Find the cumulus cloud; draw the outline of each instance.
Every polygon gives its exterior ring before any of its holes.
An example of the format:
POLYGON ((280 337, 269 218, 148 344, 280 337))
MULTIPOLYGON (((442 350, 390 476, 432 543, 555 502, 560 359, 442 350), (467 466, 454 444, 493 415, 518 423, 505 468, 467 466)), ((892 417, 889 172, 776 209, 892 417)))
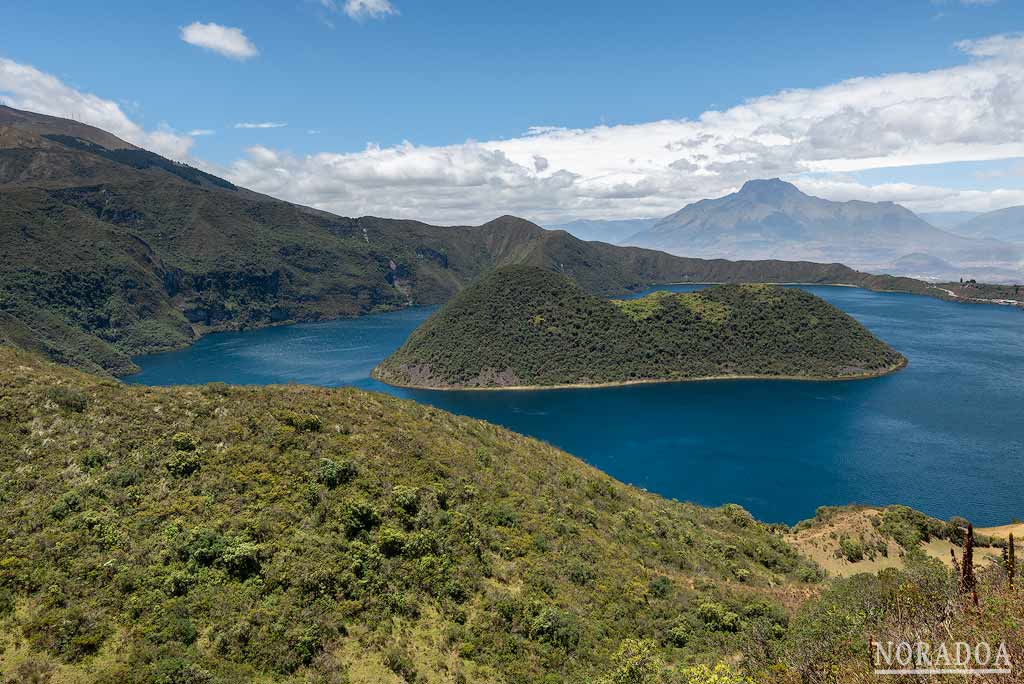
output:
MULTIPOLYGON (((971 160, 980 161, 1024 156, 1024 39, 1019 35, 1001 35, 957 44, 965 56, 962 65, 930 71, 854 78, 821 88, 787 90, 752 99, 731 109, 708 111, 696 118, 578 129, 535 126, 518 138, 436 147, 409 144, 342 154, 327 153, 298 157, 265 149, 236 162, 229 170, 232 180, 266 192, 341 213, 414 217, 446 223, 477 221, 505 212, 524 214, 543 221, 569 217, 614 218, 667 214, 688 202, 733 191, 749 178, 780 176, 791 178, 824 196, 843 198, 843 183, 825 180, 858 170, 971 160)), ((973 207, 1013 200, 1015 193, 958 193, 898 185, 874 190, 919 209, 973 207)))
POLYGON ((240 28, 228 27, 213 23, 205 23, 195 22, 180 29, 180 37, 185 42, 217 53, 233 59, 244 60, 257 56, 259 52, 254 44, 248 39, 240 28))
POLYGON ((148 131, 127 117, 118 104, 89 93, 84 93, 68 86, 55 77, 31 66, 22 64, 6 58, 0 58, 0 91, 5 103, 13 107, 50 115, 69 118, 101 128, 131 143, 177 160, 185 159, 193 142, 192 136, 179 134, 164 125, 153 131, 148 131))
MULTIPOLYGON (((732 192, 750 178, 784 176, 808 192, 832 199, 889 199, 922 211, 995 208, 1024 203, 1020 190, 968 191, 900 183, 867 186, 850 179, 855 171, 940 163, 1024 158, 1024 36, 1007 34, 957 44, 964 57, 959 65, 931 71, 856 78, 819 88, 786 90, 755 98, 729 109, 707 111, 695 118, 580 129, 535 126, 516 138, 427 147, 408 142, 389 147, 370 146, 360 151, 296 155, 264 146, 250 147, 241 158, 216 171, 241 186, 341 214, 416 218, 444 224, 476 223, 507 212, 551 222, 572 218, 624 218, 665 215, 687 203, 732 192)), ((0 91, 15 94, 14 106, 78 118, 169 156, 183 159, 193 138, 162 129, 147 132, 127 118, 115 103, 71 89, 51 76, 10 61, 0 61, 0 91)), ((268 128, 284 126, 283 122, 240 123, 235 128, 268 128)))
POLYGON ((240 129, 267 129, 282 128, 288 125, 286 122, 241 122, 235 124, 233 128, 240 129))

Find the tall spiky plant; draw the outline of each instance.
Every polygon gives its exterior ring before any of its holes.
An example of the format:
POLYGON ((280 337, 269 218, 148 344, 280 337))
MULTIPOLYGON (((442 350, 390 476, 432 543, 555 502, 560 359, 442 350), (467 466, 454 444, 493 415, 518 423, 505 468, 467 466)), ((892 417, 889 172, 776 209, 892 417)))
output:
POLYGON ((1007 572, 1009 589, 1012 591, 1014 588, 1016 574, 1015 547, 1014 537, 1011 532, 1009 535, 1008 542, 1006 560, 1006 568, 1007 572))
POLYGON ((978 604, 978 598, 976 590, 976 579, 974 573, 973 559, 974 549, 974 533, 972 524, 969 522, 965 534, 962 566, 961 585, 961 590, 963 594, 970 594, 976 607, 978 604))

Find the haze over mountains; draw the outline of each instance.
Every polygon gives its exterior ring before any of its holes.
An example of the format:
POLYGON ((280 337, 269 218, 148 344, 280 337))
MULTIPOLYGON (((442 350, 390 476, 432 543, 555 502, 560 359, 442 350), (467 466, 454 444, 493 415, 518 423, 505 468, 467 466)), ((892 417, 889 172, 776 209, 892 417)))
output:
MULTIPOLYGON (((978 216, 941 216, 947 221, 971 219, 955 228, 960 234, 938 228, 907 209, 893 202, 833 201, 807 195, 792 184, 778 179, 747 181, 739 191, 720 198, 697 201, 618 242, 704 258, 763 259, 798 259, 822 262, 838 261, 869 272, 951 279, 964 275, 989 280, 1013 280, 1021 276, 1024 245, 1007 243, 1024 242, 1023 208, 1013 208, 978 216)), ((592 234, 600 230, 599 222, 590 221, 584 226, 592 234)), ((574 223, 562 226, 571 231, 574 223)))

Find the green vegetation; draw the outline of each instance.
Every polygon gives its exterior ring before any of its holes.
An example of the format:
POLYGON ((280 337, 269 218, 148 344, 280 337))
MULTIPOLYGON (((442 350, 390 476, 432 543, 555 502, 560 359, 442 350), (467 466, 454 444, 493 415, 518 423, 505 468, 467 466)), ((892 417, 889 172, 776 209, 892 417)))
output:
POLYGON ((448 303, 411 335, 404 346, 375 369, 375 377, 394 384, 435 387, 549 386, 655 380, 677 380, 726 376, 789 377, 833 379, 880 374, 901 367, 905 360, 849 316, 815 296, 800 290, 764 285, 726 285, 689 293, 658 292, 639 299, 610 301, 586 292, 562 275, 528 266, 509 266, 487 274, 448 303))
POLYGON ((207 332, 349 316, 417 304, 440 304, 489 268, 522 263, 566 274, 589 292, 604 295, 627 293, 665 282, 781 282, 840 283, 948 297, 945 291, 911 279, 867 275, 837 264, 771 261, 753 262, 689 259, 649 250, 583 242, 561 231, 546 231, 522 219, 505 216, 478 227, 436 227, 413 221, 340 217, 250 192, 209 174, 138 149, 90 126, 0 106, 0 341, 94 372, 127 373, 135 369, 130 356, 184 347, 207 332))
MULTIPOLYGON (((1006 641, 1016 664, 1024 654, 1024 593, 1010 589, 1010 573, 1020 574, 1008 550, 1000 562, 976 566, 969 581, 911 549, 902 567, 822 583, 821 571, 786 542, 785 527, 762 525, 736 504, 713 509, 673 502, 627 487, 554 448, 488 424, 406 401, 352 389, 210 386, 166 389, 132 387, 46 362, 28 353, 0 348, 0 631, 0 681, 90 684, 248 684, 452 682, 583 682, 653 684, 848 682, 867 675, 866 642, 911 633, 927 639, 1006 641)), ((891 508, 877 523, 900 538, 964 533, 954 522, 939 524, 906 508, 891 508)), ((822 509, 818 525, 841 509, 822 509)))
POLYGON ((125 386, 0 347, 0 630, 0 683, 36 668, 55 674, 54 682, 152 683, 481 681, 538 682, 594 680, 618 668, 635 669, 626 639, 639 640, 662 668, 714 663, 738 649, 762 620, 785 625, 785 605, 818 573, 774 532, 736 505, 711 510, 673 502, 628 487, 549 446, 487 424, 405 401, 351 389, 206 387, 159 389, 125 386))

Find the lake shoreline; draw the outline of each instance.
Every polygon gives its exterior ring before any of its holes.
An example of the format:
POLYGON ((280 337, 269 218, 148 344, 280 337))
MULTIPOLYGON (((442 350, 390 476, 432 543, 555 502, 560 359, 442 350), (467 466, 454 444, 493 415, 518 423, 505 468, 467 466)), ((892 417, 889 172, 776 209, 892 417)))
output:
MULTIPOLYGON (((184 350, 192 346, 202 338, 221 333, 242 332, 300 325, 312 325, 359 318, 439 305, 435 304, 416 304, 346 315, 319 316, 311 319, 290 319, 257 324, 249 323, 243 326, 204 326, 192 325, 193 338, 174 345, 166 346, 154 351, 132 355, 128 357, 132 367, 119 371, 108 371, 112 377, 120 379, 138 375, 142 370, 135 360, 139 358, 184 350)), ((944 290, 933 285, 929 287, 942 293, 928 292, 913 292, 909 290, 883 289, 867 287, 861 284, 843 283, 786 282, 758 282, 753 284, 788 286, 829 287, 860 289, 869 292, 921 296, 952 303, 969 304, 988 304, 996 306, 1011 306, 1024 309, 1024 304, 1008 304, 1001 301, 978 299, 968 299, 945 294, 944 290)), ((608 297, 608 299, 626 299, 662 287, 694 285, 703 286, 730 284, 725 282, 693 281, 681 281, 666 283, 656 283, 636 292, 626 292, 608 297)))
POLYGON ((598 383, 573 383, 553 385, 525 385, 482 387, 460 386, 436 386, 405 384, 390 381, 380 377, 375 367, 371 373, 371 378, 390 386, 404 389, 449 392, 490 392, 511 391, 515 392, 578 389, 596 389, 657 384, 688 383, 726 381, 774 380, 781 381, 801 381, 823 383, 866 380, 887 376, 900 371, 907 367, 909 362, 904 356, 901 362, 882 370, 846 376, 830 377, 768 375, 725 375, 664 379, 646 379, 598 383))

